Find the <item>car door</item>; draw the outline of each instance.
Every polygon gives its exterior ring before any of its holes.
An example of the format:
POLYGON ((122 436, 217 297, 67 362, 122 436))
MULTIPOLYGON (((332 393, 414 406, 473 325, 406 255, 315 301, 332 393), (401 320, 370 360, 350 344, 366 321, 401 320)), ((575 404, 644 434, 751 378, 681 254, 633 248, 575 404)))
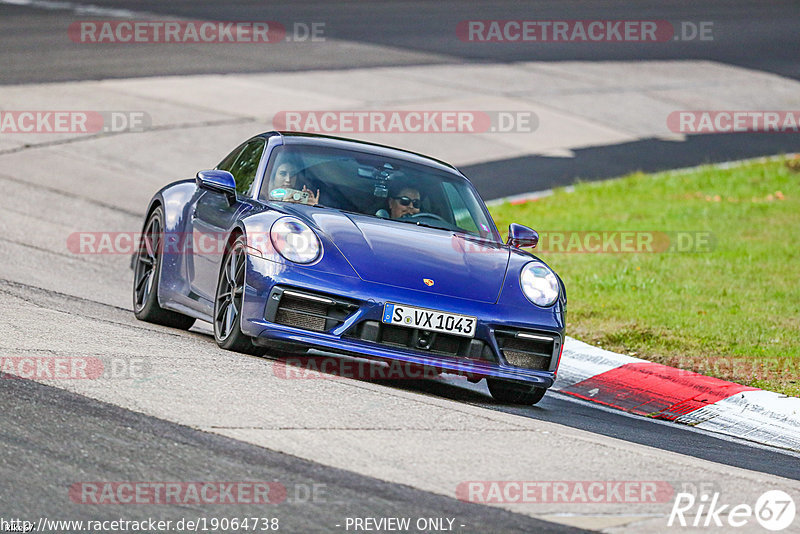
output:
POLYGON ((192 241, 191 267, 190 272, 192 291, 204 300, 210 314, 213 310, 213 298, 216 288, 219 271, 229 233, 235 222, 243 213, 252 209, 253 205, 249 194, 254 182, 261 158, 264 152, 265 142, 264 138, 257 138, 247 142, 229 155, 217 168, 221 170, 227 170, 233 174, 237 191, 236 200, 230 201, 224 194, 212 191, 202 191, 191 211, 192 241))

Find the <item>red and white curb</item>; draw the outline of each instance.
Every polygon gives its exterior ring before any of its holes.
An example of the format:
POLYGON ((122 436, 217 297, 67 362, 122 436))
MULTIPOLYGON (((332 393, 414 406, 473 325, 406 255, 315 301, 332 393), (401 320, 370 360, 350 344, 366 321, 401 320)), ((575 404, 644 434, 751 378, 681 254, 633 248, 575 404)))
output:
POLYGON ((800 399, 734 383, 608 351, 567 337, 553 390, 561 393, 635 414, 673 421, 709 431, 800 452, 800 399))

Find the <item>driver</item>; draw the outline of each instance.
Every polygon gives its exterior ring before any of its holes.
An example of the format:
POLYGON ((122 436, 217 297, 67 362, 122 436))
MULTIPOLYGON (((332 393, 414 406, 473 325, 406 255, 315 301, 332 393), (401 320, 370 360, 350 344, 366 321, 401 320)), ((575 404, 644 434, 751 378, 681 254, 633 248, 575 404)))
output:
POLYGON ((396 219, 413 215, 420 213, 421 201, 420 193, 416 188, 408 186, 401 189, 397 194, 390 197, 388 201, 389 207, 389 214, 391 218, 396 219))

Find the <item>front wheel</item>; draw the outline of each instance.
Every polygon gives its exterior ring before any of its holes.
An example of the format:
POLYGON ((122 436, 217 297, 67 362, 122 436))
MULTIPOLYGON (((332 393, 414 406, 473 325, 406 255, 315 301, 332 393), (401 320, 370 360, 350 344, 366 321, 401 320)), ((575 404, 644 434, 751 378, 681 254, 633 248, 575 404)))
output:
POLYGON ((158 302, 158 289, 160 281, 163 247, 164 217, 162 208, 158 206, 153 210, 146 222, 134 260, 133 303, 134 313, 137 319, 166 326, 184 329, 189 329, 194 323, 196 319, 172 311, 163 309, 158 302))
POLYGON ((213 325, 215 341, 223 349, 250 354, 263 354, 263 349, 255 346, 250 337, 241 332, 241 316, 244 291, 244 281, 246 263, 245 240, 244 236, 240 235, 229 247, 223 259, 218 280, 213 315, 213 325))
POLYGON ((493 398, 497 401, 510 404, 529 405, 533 405, 539 402, 545 394, 546 389, 523 384, 519 383, 490 378, 487 378, 487 382, 488 388, 493 398))

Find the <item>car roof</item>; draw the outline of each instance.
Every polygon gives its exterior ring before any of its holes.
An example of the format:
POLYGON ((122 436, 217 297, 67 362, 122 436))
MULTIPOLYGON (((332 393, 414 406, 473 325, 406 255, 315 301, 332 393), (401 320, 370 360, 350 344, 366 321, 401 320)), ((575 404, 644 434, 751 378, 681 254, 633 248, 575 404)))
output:
POLYGON ((366 150, 370 153, 398 159, 402 159, 421 164, 431 166, 450 173, 454 173, 462 178, 467 179, 457 168, 446 162, 418 153, 385 145, 353 139, 311 133, 288 131, 272 131, 259 134, 264 137, 269 137, 277 134, 281 136, 285 145, 301 144, 362 151, 366 150))

